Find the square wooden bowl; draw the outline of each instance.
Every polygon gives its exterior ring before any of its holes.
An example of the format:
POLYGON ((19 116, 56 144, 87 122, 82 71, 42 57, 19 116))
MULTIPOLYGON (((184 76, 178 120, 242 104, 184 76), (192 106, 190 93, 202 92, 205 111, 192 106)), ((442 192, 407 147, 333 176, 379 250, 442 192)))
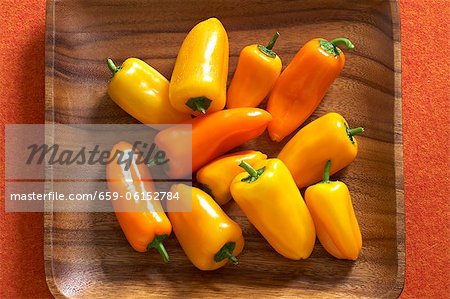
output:
MULTIPOLYGON (((345 36, 353 41, 357 49, 346 53, 347 62, 341 75, 330 88, 323 102, 306 123, 328 112, 334 111, 342 114, 352 126, 362 126, 367 130, 363 136, 358 136, 360 150, 356 161, 336 176, 349 186, 363 237, 363 248, 360 258, 355 262, 339 260, 331 257, 318 242, 309 260, 291 261, 279 256, 249 223, 234 202, 223 207, 228 214, 242 226, 246 243, 238 266, 228 266, 213 272, 200 272, 189 262, 173 235, 165 244, 171 256, 171 262, 165 265, 156 253, 143 254, 132 251, 112 213, 65 213, 51 212, 51 202, 45 215, 45 262, 48 285, 55 297, 81 298, 214 297, 245 297, 250 298, 289 297, 397 297, 402 290, 404 278, 404 239, 400 59, 399 22, 397 1, 372 0, 368 1, 319 0, 279 1, 250 0, 246 1, 226 0, 172 1, 116 0, 49 0, 47 6, 46 55, 46 120, 48 124, 136 123, 136 121, 112 102, 107 95, 106 88, 110 75, 105 63, 107 56, 119 63, 129 57, 140 57, 169 78, 180 46, 187 33, 195 24, 212 16, 219 18, 229 34, 230 48, 229 77, 233 74, 239 53, 244 46, 255 43, 266 43, 276 30, 282 33, 275 47, 285 67, 304 43, 315 37, 332 38, 345 36)), ((266 134, 240 148, 261 150, 274 158, 285 143, 272 143, 266 134)))

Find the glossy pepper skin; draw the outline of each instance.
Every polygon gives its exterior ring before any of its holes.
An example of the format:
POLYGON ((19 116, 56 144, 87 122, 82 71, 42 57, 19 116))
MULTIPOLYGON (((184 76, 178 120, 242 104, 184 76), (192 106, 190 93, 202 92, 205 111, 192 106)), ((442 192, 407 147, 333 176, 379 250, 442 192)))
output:
POLYGON ((302 188, 315 183, 321 180, 323 172, 323 165, 329 160, 331 160, 331 168, 330 173, 333 174, 347 166, 356 158, 358 148, 358 144, 354 136, 363 132, 363 128, 358 128, 350 129, 346 121, 340 114, 334 113, 328 113, 310 123, 297 132, 295 136, 286 144, 277 157, 284 162, 292 174, 297 185, 302 188))
POLYGON ((187 177, 204 165, 223 154, 244 143, 257 137, 263 133, 271 119, 271 115, 264 110, 256 108, 237 108, 219 111, 208 115, 200 116, 185 122, 182 124, 189 124, 192 126, 173 126, 159 132, 155 138, 155 142, 158 147, 165 152, 169 160, 168 168, 166 174, 171 178, 183 178, 187 177), (186 150, 181 144, 192 146, 192 151, 186 150), (192 164, 185 162, 192 160, 192 164))
POLYGON ((272 114, 273 119, 268 128, 270 138, 275 141, 280 141, 301 125, 313 112, 317 107, 324 96, 329 87, 340 73, 343 68, 345 61, 344 53, 336 46, 342 44, 353 50, 353 45, 348 39, 342 38, 338 38, 330 42, 319 38, 310 41, 303 46, 283 72, 276 82, 269 99, 267 109, 272 114))
POLYGON ((214 199, 219 205, 223 205, 231 200, 230 185, 236 175, 242 172, 242 168, 238 166, 242 161, 244 161, 253 166, 257 162, 267 159, 266 155, 258 151, 249 150, 234 153, 229 155, 223 156, 217 159, 198 170, 196 177, 198 182, 202 184, 204 188, 214 199))
POLYGON ((316 235, 313 221, 304 201, 289 171, 282 161, 278 159, 269 159, 256 163, 254 168, 244 162, 239 165, 248 171, 235 176, 231 186, 231 195, 250 221, 277 252, 287 258, 295 260, 308 258, 313 250, 316 235))
POLYGON ((179 196, 179 200, 184 200, 188 203, 191 196, 192 200, 192 210, 189 212, 171 212, 169 207, 169 217, 172 223, 174 232, 179 242, 190 261, 200 270, 214 270, 226 265, 228 261, 233 264, 237 264, 236 256, 240 254, 244 246, 244 240, 240 226, 228 217, 216 202, 206 193, 200 189, 182 184, 174 184, 171 189, 172 193, 178 192, 179 196))
POLYGON ((196 25, 187 35, 179 51, 171 78, 169 90, 170 101, 173 107, 177 110, 184 113, 190 113, 196 115, 215 112, 224 108, 226 100, 226 87, 228 72, 229 51, 228 36, 221 22, 215 18, 211 18, 196 25))
POLYGON ((108 93, 112 100, 133 117, 144 124, 176 124, 191 118, 189 113, 179 112, 170 105, 169 98, 169 83, 167 79, 152 67, 143 61, 135 58, 130 58, 125 61, 121 67, 116 67, 111 59, 108 59, 108 66, 114 75, 108 85, 108 93))
POLYGON ((305 195, 305 200, 315 224, 317 235, 322 245, 330 254, 339 259, 343 259, 356 260, 358 257, 362 248, 362 237, 353 207, 349 191, 346 185, 339 181, 329 181, 330 160, 325 165, 324 177, 323 181, 307 188, 305 195))
POLYGON ((132 247, 139 252, 145 252, 151 250, 151 248, 156 248, 166 263, 169 258, 162 241, 171 234, 172 227, 170 222, 163 210, 159 201, 144 201, 126 200, 126 193, 131 192, 140 194, 144 194, 155 191, 151 176, 148 167, 142 163, 138 164, 135 161, 140 153, 133 151, 132 145, 125 142, 120 142, 113 147, 111 153, 122 152, 128 156, 133 153, 133 160, 128 170, 126 168, 124 163, 118 163, 119 155, 112 162, 107 164, 106 170, 106 174, 109 190, 112 192, 117 192, 120 197, 112 202, 119 223, 127 239, 132 247))
POLYGON ((281 60, 277 54, 272 49, 280 33, 277 32, 267 46, 259 45, 254 44, 246 47, 241 51, 233 78, 229 86, 227 96, 227 108, 248 107, 257 107, 270 92, 280 74, 282 66, 281 60))

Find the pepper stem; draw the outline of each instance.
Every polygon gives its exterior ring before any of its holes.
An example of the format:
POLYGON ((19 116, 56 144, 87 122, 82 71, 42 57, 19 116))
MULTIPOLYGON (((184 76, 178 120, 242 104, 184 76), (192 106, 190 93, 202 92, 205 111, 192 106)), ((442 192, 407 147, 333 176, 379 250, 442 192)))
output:
POLYGON ((358 128, 354 128, 348 129, 348 134, 351 136, 362 134, 364 132, 364 128, 360 127, 356 127, 358 128))
POLYGON ((148 243, 147 250, 151 250, 149 249, 154 248, 158 251, 162 258, 164 262, 168 262, 169 260, 169 256, 162 242, 167 236, 168 235, 157 235, 149 245, 148 243))
POLYGON ((245 169, 249 174, 250 175, 246 177, 241 180, 243 182, 251 183, 255 181, 264 173, 265 169, 265 167, 263 167, 257 170, 255 169, 245 161, 240 161, 242 162, 238 165, 241 167, 245 169))
POLYGON ((163 244, 164 243, 158 243, 155 247, 162 257, 162 258, 164 262, 168 262, 169 260, 169 256, 163 244))
POLYGON ((328 160, 325 165, 323 177, 323 183, 329 183, 330 181, 330 174, 331 162, 332 161, 328 160))
POLYGON ((113 75, 115 75, 120 69, 120 67, 117 67, 113 61, 112 59, 108 58, 107 61, 108 68, 109 68, 113 75))
POLYGON ((198 111, 202 113, 202 114, 206 114, 206 110, 210 107, 212 101, 211 100, 207 98, 202 96, 203 97, 190 98, 185 104, 194 111, 198 111))
POLYGON ((344 45, 349 49, 354 49, 355 47, 352 42, 349 39, 342 37, 334 39, 331 42, 332 45, 336 47, 339 45, 344 45))
POLYGON ((267 46, 266 47, 267 49, 272 50, 273 47, 277 40, 280 35, 279 32, 276 32, 269 42, 267 46))
POLYGON ((238 165, 248 172, 250 176, 255 178, 258 177, 258 173, 257 172, 251 165, 244 161, 240 161, 242 162, 238 165))
POLYGON ((236 243, 234 242, 228 242, 215 254, 214 259, 215 262, 220 262, 225 259, 229 259, 228 260, 231 264, 236 265, 238 264, 238 260, 232 253, 235 247, 236 243))
POLYGON ((238 264, 238 259, 227 250, 225 250, 224 253, 228 259, 231 264, 236 265, 238 264))
POLYGON ((276 58, 277 55, 276 54, 272 49, 273 48, 275 43, 279 36, 280 35, 279 32, 276 32, 274 36, 272 37, 267 46, 261 45, 257 45, 257 47, 261 52, 267 56, 272 58, 276 58))
POLYGON ((196 106, 196 110, 200 111, 202 114, 206 114, 206 111, 203 106, 201 106, 197 101, 196 106))

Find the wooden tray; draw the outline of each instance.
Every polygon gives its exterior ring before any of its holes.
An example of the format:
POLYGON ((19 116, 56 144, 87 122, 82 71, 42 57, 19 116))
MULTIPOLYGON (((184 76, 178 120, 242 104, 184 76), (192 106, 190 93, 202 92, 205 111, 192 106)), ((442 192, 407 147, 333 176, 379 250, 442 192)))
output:
MULTIPOLYGON (((200 21, 212 16, 218 17, 228 31, 230 43, 230 77, 234 71, 240 49, 251 43, 265 43, 277 29, 281 34, 275 48, 286 66, 302 44, 314 37, 332 38, 345 35, 355 43, 356 51, 346 53, 347 61, 344 71, 330 89, 325 99, 309 121, 327 112, 335 111, 344 115, 352 126, 364 126, 366 133, 358 139, 360 151, 355 162, 336 176, 348 184, 362 231, 364 246, 360 258, 355 262, 334 259, 317 243, 311 257, 304 261, 290 261, 276 254, 245 218, 239 208, 232 203, 224 207, 231 217, 241 224, 247 244, 237 267, 229 266, 214 272, 201 272, 190 264, 173 235, 167 242, 172 261, 165 266, 157 254, 142 254, 134 252, 125 239, 112 213, 45 213, 45 263, 48 286, 55 297, 85 298, 184 297, 341 297, 396 297, 401 293, 404 281, 404 234, 403 191, 399 19, 397 1, 370 1, 316 0, 288 1, 238 0, 162 1, 124 0, 49 0, 47 4, 46 55, 46 123, 135 123, 132 119, 108 98, 105 88, 110 77, 104 58, 111 56, 119 63, 130 56, 144 59, 169 78, 181 43, 189 29, 200 21)), ((274 157, 283 145, 271 143, 266 135, 248 144, 243 148, 256 148, 274 157)))

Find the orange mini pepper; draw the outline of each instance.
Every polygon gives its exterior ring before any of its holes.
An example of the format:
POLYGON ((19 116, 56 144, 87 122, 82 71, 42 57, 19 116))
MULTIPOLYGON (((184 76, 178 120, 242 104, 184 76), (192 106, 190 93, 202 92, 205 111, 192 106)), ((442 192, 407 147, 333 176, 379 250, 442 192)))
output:
POLYGON ((347 166, 356 158, 358 145, 354 135, 360 134, 364 131, 362 127, 350 129, 344 118, 339 113, 328 113, 310 123, 297 132, 295 136, 287 143, 281 151, 278 156, 287 166, 295 179, 297 186, 302 187, 308 186, 321 180, 323 172, 323 165, 329 160, 331 160, 331 168, 330 173, 333 174, 347 166))
POLYGON ((121 227, 130 245, 138 252, 145 252, 153 248, 157 249, 165 262, 169 261, 169 257, 162 242, 171 233, 172 227, 170 222, 163 210, 159 201, 147 200, 127 200, 127 193, 131 192, 140 196, 144 194, 151 193, 155 191, 151 176, 148 167, 144 164, 136 164, 139 153, 133 150, 132 145, 125 142, 120 142, 113 147, 112 153, 121 152, 125 155, 133 159, 128 170, 124 163, 119 163, 120 156, 118 154, 114 160, 107 164, 106 171, 107 180, 109 189, 112 193, 117 191, 118 199, 112 201, 116 216, 121 227))
POLYGON ((223 205, 231 200, 230 186, 232 181, 236 175, 242 172, 242 168, 238 166, 242 161, 244 161, 253 166, 256 162, 267 159, 266 155, 258 151, 249 150, 234 153, 224 156, 217 159, 198 170, 196 177, 198 182, 202 184, 202 188, 206 190, 208 194, 210 194, 219 205, 223 205))
POLYGON ((342 44, 351 50, 355 47, 347 38, 339 38, 335 39, 330 42, 320 38, 317 38, 310 41, 303 46, 283 72, 276 82, 268 101, 267 110, 272 114, 273 118, 268 127, 270 138, 275 141, 280 141, 301 125, 314 111, 324 96, 329 87, 340 73, 343 68, 345 61, 345 57, 343 53, 337 46, 342 44))
POLYGON ((355 214, 348 188, 345 184, 339 181, 329 181, 329 174, 331 161, 327 161, 325 168, 323 181, 307 188, 305 194, 305 200, 315 224, 317 235, 322 246, 333 256, 340 259, 345 259, 356 260, 362 248, 362 238, 358 223, 355 214))
POLYGON ((267 46, 259 45, 254 44, 246 47, 241 51, 233 78, 229 86, 227 96, 227 108, 248 107, 257 107, 270 92, 281 72, 282 64, 279 57, 272 49, 279 35, 278 31, 272 38, 267 46))
POLYGON ((233 264, 237 264, 237 260, 236 256, 240 254, 244 246, 244 240, 240 226, 226 215, 217 203, 206 193, 200 189, 182 184, 174 184, 169 191, 173 194, 178 193, 179 199, 187 202, 183 204, 191 204, 191 211, 187 212, 172 212, 170 206, 173 202, 168 202, 169 208, 168 214, 173 226, 174 232, 181 246, 189 259, 195 266, 201 270, 214 270, 226 265, 228 261, 233 264))
POLYGON ((192 128, 184 125, 180 126, 176 125, 161 131, 155 136, 155 142, 158 147, 165 152, 169 160, 166 174, 171 178, 185 178, 207 163, 238 146, 261 135, 265 130, 268 124, 272 118, 270 114, 264 110, 256 108, 236 108, 219 111, 211 114, 200 116, 185 122, 182 124, 190 124, 192 128), (192 145, 192 152, 183 147, 188 145, 192 145), (185 163, 191 159, 192 163, 185 163))

